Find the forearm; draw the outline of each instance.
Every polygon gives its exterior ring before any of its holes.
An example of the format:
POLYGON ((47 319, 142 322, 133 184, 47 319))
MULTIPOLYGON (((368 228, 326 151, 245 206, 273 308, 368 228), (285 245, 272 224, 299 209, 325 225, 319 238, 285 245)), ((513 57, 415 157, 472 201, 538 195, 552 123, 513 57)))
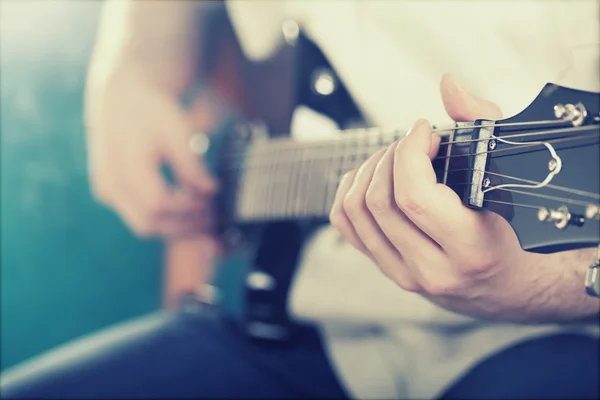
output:
MULTIPOLYGON (((529 255, 531 263, 527 266, 528 270, 523 272, 523 293, 521 293, 524 303, 524 317, 533 322, 578 322, 584 320, 597 321, 600 314, 600 299, 587 295, 584 286, 585 275, 589 266, 595 259, 597 252, 595 248, 577 250, 544 255, 529 255)), ((517 275, 514 279, 520 279, 517 275)))
POLYGON ((143 71, 156 84, 173 93, 179 93, 188 85, 193 78, 200 54, 199 25, 205 12, 214 3, 197 1, 162 1, 110 0, 104 7, 100 23, 97 40, 90 69, 90 79, 99 80, 117 66, 132 64, 143 71))
POLYGON ((494 283, 490 285, 474 285, 467 296, 433 296, 425 294, 427 298, 443 307, 455 312, 487 320, 525 324, 556 323, 598 323, 600 316, 600 299, 587 295, 584 286, 585 273, 596 255, 596 249, 583 249, 543 255, 523 252, 521 257, 510 261, 510 267, 493 277, 494 283))

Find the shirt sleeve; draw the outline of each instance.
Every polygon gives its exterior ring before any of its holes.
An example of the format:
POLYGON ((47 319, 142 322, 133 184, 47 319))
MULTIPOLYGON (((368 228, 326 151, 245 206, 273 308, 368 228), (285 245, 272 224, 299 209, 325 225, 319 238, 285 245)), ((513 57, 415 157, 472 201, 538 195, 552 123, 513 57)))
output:
POLYGON ((285 19, 284 12, 284 0, 227 0, 226 5, 228 13, 241 46, 244 52, 248 58, 255 61, 264 60, 274 53, 282 39, 282 33, 281 26, 285 19))

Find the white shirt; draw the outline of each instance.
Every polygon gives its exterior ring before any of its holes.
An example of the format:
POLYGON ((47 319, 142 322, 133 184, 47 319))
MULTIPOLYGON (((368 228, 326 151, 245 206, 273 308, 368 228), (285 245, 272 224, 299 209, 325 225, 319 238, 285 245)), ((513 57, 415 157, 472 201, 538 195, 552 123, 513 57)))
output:
MULTIPOLYGON (((373 124, 386 128, 406 127, 422 116, 439 125, 451 122, 444 109, 439 92, 440 77, 449 72, 468 90, 499 105, 505 117, 513 115, 527 107, 547 82, 600 92, 599 61, 599 3, 595 1, 389 1, 322 1, 290 0, 267 1, 229 0, 228 9, 244 51, 253 60, 269 57, 282 41, 281 24, 288 19, 295 20, 324 52, 363 112, 373 124)), ((291 311, 295 316, 317 322, 324 332, 328 349, 338 374, 356 398, 430 398, 438 395, 476 361, 518 341, 567 329, 579 329, 550 325, 533 327, 487 323, 446 311, 417 295, 405 292, 381 274, 371 261, 345 243, 340 243, 338 234, 328 227, 318 232, 308 243, 292 290, 291 311)), ((298 109, 294 116, 291 133, 302 139, 302 131, 314 132, 316 127, 324 132, 335 129, 333 122, 304 109, 298 109)))

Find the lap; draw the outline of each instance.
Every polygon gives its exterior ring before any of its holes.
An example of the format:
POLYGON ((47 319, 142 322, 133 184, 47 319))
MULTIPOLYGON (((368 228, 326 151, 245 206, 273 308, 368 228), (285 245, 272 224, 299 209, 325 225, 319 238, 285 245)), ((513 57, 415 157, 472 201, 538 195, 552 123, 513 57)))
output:
POLYGON ((526 341, 498 352, 475 365, 442 396, 443 399, 557 399, 600 399, 600 351, 598 338, 573 334, 561 334, 526 341))
MULTIPOLYGON (((160 313, 133 321, 77 341, 7 372, 2 376, 0 391, 3 398, 311 398, 347 398, 324 352, 318 332, 311 327, 302 327, 293 342, 283 345, 259 344, 243 336, 231 322, 214 313, 182 313, 160 313)), ((447 398, 599 398, 598 340, 578 335, 558 335, 528 341, 501 351, 475 365, 441 397, 447 398)))
POLYGON ((141 398, 162 397, 245 398, 345 398, 344 393, 337 380, 324 353, 317 331, 309 327, 302 327, 293 344, 283 345, 259 344, 246 338, 227 320, 213 313, 184 313, 170 314, 160 313, 122 325, 77 341, 8 372, 3 378, 1 388, 3 398, 25 397, 30 398, 141 398))

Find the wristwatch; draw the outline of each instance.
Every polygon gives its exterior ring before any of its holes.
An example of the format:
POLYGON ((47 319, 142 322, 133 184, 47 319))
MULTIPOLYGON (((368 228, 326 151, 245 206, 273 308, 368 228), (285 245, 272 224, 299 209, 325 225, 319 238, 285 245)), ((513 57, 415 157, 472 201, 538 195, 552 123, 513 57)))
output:
POLYGON ((596 297, 600 297, 600 244, 598 247, 598 252, 596 261, 590 266, 586 274, 585 283, 586 291, 588 295, 596 297))

